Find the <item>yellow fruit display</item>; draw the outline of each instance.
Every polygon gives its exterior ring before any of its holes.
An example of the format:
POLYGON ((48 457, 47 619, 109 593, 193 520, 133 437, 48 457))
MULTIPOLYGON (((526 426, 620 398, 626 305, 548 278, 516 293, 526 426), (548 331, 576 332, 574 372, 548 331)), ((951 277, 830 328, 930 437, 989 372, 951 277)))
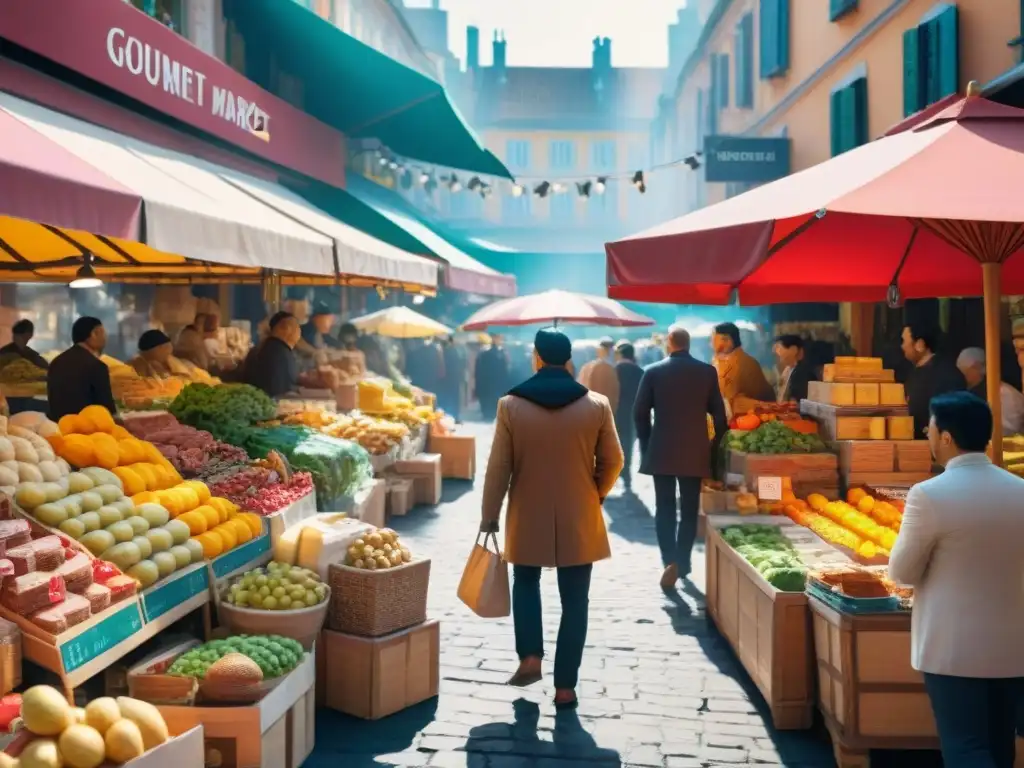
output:
POLYGON ((115 467, 112 471, 122 482, 125 494, 133 497, 147 491, 147 487, 143 478, 131 468, 127 467, 115 467))
POLYGON ((210 529, 210 533, 219 536, 223 543, 223 551, 226 552, 236 547, 239 543, 237 532, 232 524, 230 522, 218 525, 210 529))
POLYGON ((75 724, 63 731, 58 740, 58 746, 65 765, 69 768, 98 768, 103 762, 106 756, 106 750, 104 738, 96 729, 84 724, 75 724))
POLYGON ((223 539, 218 535, 211 533, 203 533, 192 538, 197 541, 202 545, 204 556, 208 559, 213 559, 222 553, 223 549, 223 539))
POLYGON ((130 720, 123 718, 113 724, 107 731, 104 737, 107 757, 118 763, 124 763, 141 756, 146 751, 140 727, 130 720))
POLYGON ((169 734, 167 725, 158 709, 150 703, 129 697, 120 697, 116 699, 122 719, 133 722, 139 729, 146 750, 153 749, 169 740, 169 734))
POLYGON ((92 425, 93 431, 107 433, 109 434, 113 429, 115 425, 113 417, 108 409, 99 405, 90 405, 83 409, 79 414, 79 419, 92 425))
POLYGON ((57 736, 74 721, 71 707, 63 695, 50 686, 38 685, 28 689, 22 696, 21 717, 26 728, 34 734, 42 736, 57 736))
POLYGON ((208 504, 211 497, 211 493, 207 485, 201 481, 197 480, 188 480, 181 484, 188 487, 195 491, 199 499, 200 504, 208 504))

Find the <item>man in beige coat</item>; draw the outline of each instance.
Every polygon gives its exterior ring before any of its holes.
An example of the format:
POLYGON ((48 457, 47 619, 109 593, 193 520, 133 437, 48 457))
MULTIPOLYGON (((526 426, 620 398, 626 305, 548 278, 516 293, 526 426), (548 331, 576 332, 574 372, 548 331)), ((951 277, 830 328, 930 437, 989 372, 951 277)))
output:
POLYGON ((544 655, 540 587, 541 568, 556 568, 562 611, 554 664, 555 704, 560 710, 577 706, 575 689, 586 638, 592 563, 611 556, 601 503, 614 486, 623 465, 623 454, 615 429, 613 412, 607 399, 574 381, 567 368, 571 355, 571 344, 567 336, 552 328, 537 332, 534 353, 535 375, 499 401, 494 438, 484 484, 481 531, 497 531, 503 502, 508 497, 504 557, 515 568, 512 603, 519 668, 508 684, 522 687, 541 680, 541 661, 544 655))
POLYGON ((609 400, 613 413, 617 410, 620 396, 620 385, 618 375, 612 361, 615 346, 615 342, 609 338, 603 338, 597 349, 597 358, 585 364, 580 370, 578 379, 580 384, 597 393, 603 395, 609 400))

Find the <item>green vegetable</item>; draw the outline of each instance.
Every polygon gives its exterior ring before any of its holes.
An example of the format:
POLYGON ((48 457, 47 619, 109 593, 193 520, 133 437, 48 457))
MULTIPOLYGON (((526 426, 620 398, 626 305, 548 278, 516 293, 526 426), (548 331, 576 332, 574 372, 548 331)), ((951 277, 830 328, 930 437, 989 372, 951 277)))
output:
POLYGON ((193 677, 204 680, 206 672, 211 665, 230 652, 240 653, 250 658, 260 667, 265 679, 278 677, 291 671, 301 662, 305 653, 300 643, 293 639, 274 635, 260 636, 238 635, 222 640, 215 640, 192 649, 175 660, 168 670, 168 674, 176 676, 193 677))
POLYGON ((756 429, 745 433, 730 432, 726 441, 729 448, 749 453, 762 454, 807 453, 823 453, 828 449, 818 436, 800 433, 787 426, 781 421, 773 421, 764 423, 756 429))
POLYGON ((779 590, 797 592, 804 591, 807 569, 800 556, 779 526, 758 524, 745 524, 723 528, 720 532, 724 540, 749 562, 768 583, 779 590))

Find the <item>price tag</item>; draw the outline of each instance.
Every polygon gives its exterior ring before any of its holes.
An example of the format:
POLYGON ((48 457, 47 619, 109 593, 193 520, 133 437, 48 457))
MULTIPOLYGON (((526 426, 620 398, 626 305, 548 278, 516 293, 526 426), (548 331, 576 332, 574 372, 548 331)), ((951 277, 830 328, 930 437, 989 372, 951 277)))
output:
POLYGON ((157 584, 142 594, 146 622, 151 622, 177 606, 185 603, 196 595, 208 590, 208 583, 209 573, 205 566, 157 584))
POLYGON ((783 484, 781 477, 758 477, 757 495, 759 500, 766 501, 781 501, 782 497, 783 484))

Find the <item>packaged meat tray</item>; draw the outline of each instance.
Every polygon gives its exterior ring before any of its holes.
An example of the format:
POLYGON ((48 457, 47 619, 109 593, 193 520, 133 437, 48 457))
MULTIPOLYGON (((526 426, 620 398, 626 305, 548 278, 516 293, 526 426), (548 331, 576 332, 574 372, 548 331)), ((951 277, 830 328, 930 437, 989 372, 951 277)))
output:
POLYGON ((21 519, 15 519, 11 520, 0 520, 0 544, 7 549, 29 543, 31 539, 30 530, 30 526, 27 520, 21 519))
POLYGON ((70 628, 89 619, 91 615, 90 602, 84 597, 74 594, 68 594, 64 601, 36 612, 29 616, 30 620, 51 634, 58 635, 66 631, 70 628))
POLYGON ((110 589, 102 584, 92 583, 86 588, 82 594, 89 601, 92 614, 98 614, 110 606, 112 597, 110 589))
POLYGON ((65 547, 58 536, 53 535, 40 538, 7 550, 5 557, 14 565, 15 575, 19 576, 34 571, 55 571, 65 560, 65 547))
POLYGON ((79 553, 68 559, 56 569, 57 573, 63 576, 67 591, 72 593, 83 594, 88 587, 93 584, 93 572, 92 561, 83 553, 79 553))
POLYGON ((58 574, 41 572, 33 572, 23 575, 5 577, 0 595, 0 602, 9 609, 20 615, 25 616, 62 601, 66 596, 66 587, 63 577, 58 574))
POLYGON ((111 591, 111 602, 115 603, 132 596, 136 594, 138 584, 133 578, 123 575, 110 577, 104 584, 111 591))

